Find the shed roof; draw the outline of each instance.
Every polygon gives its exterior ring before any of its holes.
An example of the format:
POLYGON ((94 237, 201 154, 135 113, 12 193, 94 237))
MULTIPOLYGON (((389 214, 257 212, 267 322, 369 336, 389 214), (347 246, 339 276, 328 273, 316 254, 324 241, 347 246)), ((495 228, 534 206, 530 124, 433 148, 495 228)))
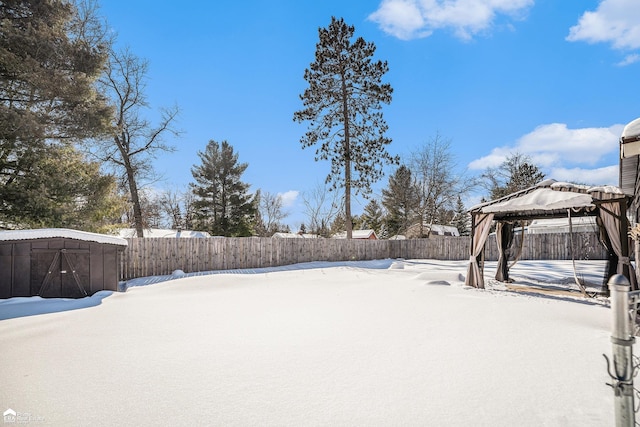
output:
POLYGON ((9 241, 30 240, 54 238, 65 238, 92 242, 122 246, 128 246, 127 240, 119 237, 68 229, 58 228, 49 228, 47 229, 36 229, 20 230, 0 231, 0 241, 9 241))

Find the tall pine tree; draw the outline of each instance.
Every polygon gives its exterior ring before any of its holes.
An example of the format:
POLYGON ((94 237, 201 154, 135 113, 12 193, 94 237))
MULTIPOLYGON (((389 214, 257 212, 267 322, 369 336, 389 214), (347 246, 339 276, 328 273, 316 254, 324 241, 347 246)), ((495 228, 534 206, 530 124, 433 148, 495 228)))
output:
POLYGON ((352 237, 351 206, 352 189, 365 195, 371 193, 371 185, 382 177, 384 163, 398 163, 398 159, 387 152, 386 147, 392 140, 384 135, 388 127, 382 116, 382 106, 391 102, 392 87, 381 80, 388 69, 387 61, 372 61, 376 49, 374 44, 360 37, 351 43, 355 28, 345 23, 343 19, 332 18, 328 28, 319 28, 319 41, 316 46, 315 60, 305 72, 304 77, 309 86, 300 97, 303 102, 303 109, 294 113, 294 120, 298 122, 309 122, 307 131, 300 141, 304 148, 319 144, 316 153, 316 160, 331 160, 331 170, 326 181, 333 183, 334 190, 344 185, 345 225, 348 239, 352 237))
POLYGON ((253 225, 257 209, 255 200, 248 192, 250 185, 241 181, 241 176, 248 167, 248 163, 238 163, 238 155, 227 141, 218 142, 211 140, 207 145, 205 151, 198 153, 202 163, 193 167, 191 171, 196 183, 190 184, 195 198, 193 205, 195 212, 195 227, 203 231, 207 231, 213 235, 232 237, 250 236, 253 231, 253 225))

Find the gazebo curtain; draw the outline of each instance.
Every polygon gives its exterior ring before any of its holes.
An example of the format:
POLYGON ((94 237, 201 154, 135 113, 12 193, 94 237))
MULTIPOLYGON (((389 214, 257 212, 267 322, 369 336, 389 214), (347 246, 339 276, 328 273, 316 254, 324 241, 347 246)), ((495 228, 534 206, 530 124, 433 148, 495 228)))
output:
POLYGON ((498 252, 499 256, 498 258, 496 275, 495 277, 497 281, 506 282, 509 280, 509 269, 508 262, 510 255, 510 248, 512 245, 514 237, 514 224, 498 221, 496 228, 496 235, 498 252))
POLYGON ((599 215, 607 235, 608 239, 605 239, 605 244, 610 253, 609 263, 616 263, 615 270, 612 265, 608 265, 608 277, 604 278, 606 282, 614 271, 618 274, 622 274, 629 279, 632 291, 638 289, 635 273, 630 261, 629 254, 628 222, 626 216, 626 202, 618 200, 611 200, 599 204, 599 215))
POLYGON ((480 288, 484 288, 483 269, 480 264, 480 260, 484 246, 490 230, 494 215, 493 213, 472 213, 472 235, 470 251, 470 261, 465 281, 465 285, 480 288))

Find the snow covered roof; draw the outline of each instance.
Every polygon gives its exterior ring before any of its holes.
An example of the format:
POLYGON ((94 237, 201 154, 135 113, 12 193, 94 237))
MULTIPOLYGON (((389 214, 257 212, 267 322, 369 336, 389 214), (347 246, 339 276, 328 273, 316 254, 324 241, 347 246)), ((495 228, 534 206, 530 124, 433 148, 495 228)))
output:
POLYGON ((123 246, 129 245, 126 240, 119 237, 81 231, 68 229, 56 228, 50 228, 48 229, 36 229, 20 230, 0 231, 0 241, 31 240, 53 238, 65 238, 86 241, 123 246))
MULTIPOLYGON (((373 235, 377 240, 377 235, 373 229, 368 229, 364 230, 352 230, 352 238, 355 239, 368 239, 372 237, 373 235)), ((331 237, 338 239, 342 239, 346 238, 346 231, 344 232, 337 233, 333 236, 331 237)))
POLYGON ((432 234, 443 235, 459 236, 459 230, 454 226, 443 225, 437 224, 432 224, 430 230, 432 234))
POLYGON ((303 233, 293 233, 281 232, 277 232, 272 235, 272 237, 279 238, 315 238, 313 239, 321 238, 321 236, 315 234, 303 233))
MULTIPOLYGON (((206 238, 211 237, 208 232, 187 230, 163 229, 143 229, 143 236, 146 238, 206 238)), ((118 235, 123 238, 131 238, 136 237, 136 233, 135 229, 130 228, 127 228, 119 230, 118 235)))
POLYGON ((492 204, 482 209, 483 212, 488 213, 506 212, 515 210, 522 211, 532 211, 537 210, 541 211, 566 209, 571 208, 592 206, 593 199, 590 195, 582 193, 566 192, 556 191, 549 188, 540 188, 516 198, 510 199, 492 204))
POLYGON ((637 141, 640 141, 640 117, 631 122, 626 125, 623 130, 620 140, 621 156, 623 159, 639 155, 640 153, 640 146, 637 141))
POLYGON ((507 216, 511 214, 515 216, 539 216, 557 215, 566 213, 568 209, 577 210, 588 212, 595 209, 594 201, 618 198, 624 195, 618 187, 610 186, 596 186, 592 187, 557 181, 549 179, 525 190, 520 191, 496 200, 474 206, 469 210, 472 212, 493 213, 499 216, 507 216))
MULTIPOLYGON (((527 233, 532 234, 559 233, 569 233, 570 230, 569 223, 567 216, 561 218, 539 219, 534 220, 526 227, 527 233)), ((587 216, 585 217, 573 217, 571 220, 571 230, 574 232, 592 232, 598 230, 595 216, 587 216)))
POLYGON ((623 130, 621 137, 622 141, 625 142, 628 140, 636 140, 640 139, 640 118, 637 118, 626 125, 623 130))
POLYGON ((460 235, 457 227, 453 226, 437 224, 431 224, 426 221, 421 224, 419 221, 406 228, 405 235, 408 239, 419 238, 425 237, 425 232, 432 236, 452 236, 457 237, 460 235))
POLYGON ((393 236, 392 236, 387 240, 405 240, 408 238, 404 235, 397 235, 393 236))

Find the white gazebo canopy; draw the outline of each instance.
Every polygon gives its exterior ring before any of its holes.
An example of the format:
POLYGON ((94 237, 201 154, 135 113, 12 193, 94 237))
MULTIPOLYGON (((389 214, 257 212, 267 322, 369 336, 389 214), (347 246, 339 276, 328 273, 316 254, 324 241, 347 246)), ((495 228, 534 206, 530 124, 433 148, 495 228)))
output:
POLYGON ((626 214, 629 197, 616 186, 586 186, 549 179, 527 189, 506 196, 502 198, 474 206, 469 211, 472 217, 470 262, 465 284, 484 289, 483 266, 483 256, 484 246, 493 222, 497 223, 496 228, 499 256, 496 280, 508 281, 508 252, 513 240, 513 228, 515 222, 546 218, 568 218, 580 216, 596 216, 605 237, 604 243, 609 253, 609 265, 607 276, 617 273, 625 275, 635 288, 635 275, 629 259, 628 222, 626 214))

